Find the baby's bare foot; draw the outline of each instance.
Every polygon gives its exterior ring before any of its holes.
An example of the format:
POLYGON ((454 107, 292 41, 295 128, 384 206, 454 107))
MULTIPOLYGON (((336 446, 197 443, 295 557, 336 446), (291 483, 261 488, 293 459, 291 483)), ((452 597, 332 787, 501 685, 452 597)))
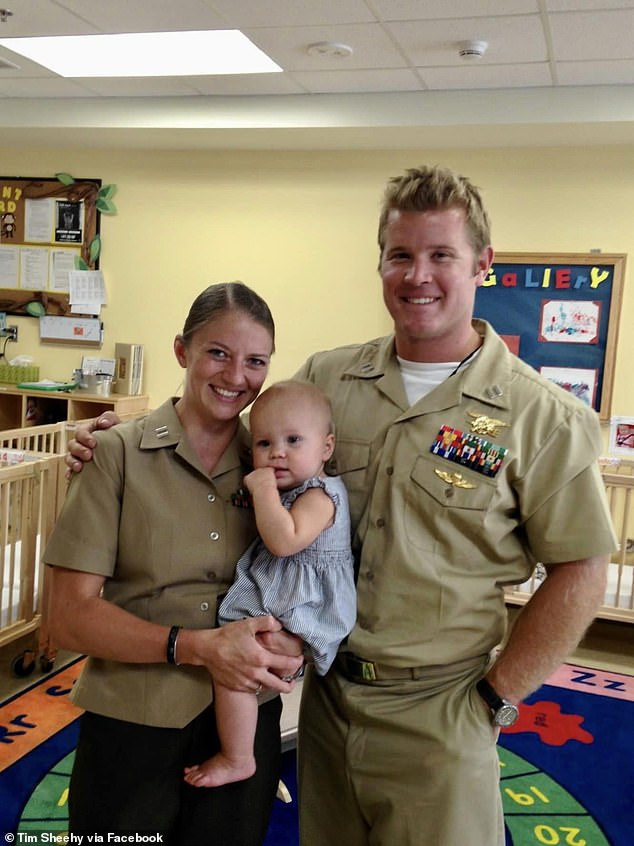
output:
POLYGON ((215 787, 246 779, 252 776, 256 770, 256 764, 253 756, 243 758, 231 759, 219 753, 201 764, 185 768, 184 780, 189 784, 196 787, 215 787))

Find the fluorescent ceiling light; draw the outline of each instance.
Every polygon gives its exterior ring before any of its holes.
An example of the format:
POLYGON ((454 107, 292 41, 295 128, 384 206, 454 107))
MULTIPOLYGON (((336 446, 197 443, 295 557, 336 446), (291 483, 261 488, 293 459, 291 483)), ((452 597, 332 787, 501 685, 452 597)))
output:
POLYGON ((283 70, 238 30, 132 33, 105 35, 15 38, 0 39, 0 45, 33 61, 64 77, 122 77, 211 75, 279 72, 283 70))

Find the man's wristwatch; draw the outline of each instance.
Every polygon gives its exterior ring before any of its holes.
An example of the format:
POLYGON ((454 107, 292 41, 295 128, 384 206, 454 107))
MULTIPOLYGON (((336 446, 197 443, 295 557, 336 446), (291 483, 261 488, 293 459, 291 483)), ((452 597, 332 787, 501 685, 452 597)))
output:
POLYGON ((518 707, 500 697, 488 681, 484 677, 476 683, 476 690, 484 701, 492 711, 492 716, 493 724, 500 727, 508 727, 513 725, 517 720, 519 716, 519 712, 518 707))

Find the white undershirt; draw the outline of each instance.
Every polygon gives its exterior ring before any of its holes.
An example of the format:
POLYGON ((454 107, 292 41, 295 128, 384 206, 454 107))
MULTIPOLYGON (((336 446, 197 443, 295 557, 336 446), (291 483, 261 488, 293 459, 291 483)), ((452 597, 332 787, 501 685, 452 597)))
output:
POLYGON ((397 356, 407 398, 411 406, 455 373, 469 366, 479 352, 479 348, 476 352, 461 362, 445 362, 431 363, 410 361, 397 356))

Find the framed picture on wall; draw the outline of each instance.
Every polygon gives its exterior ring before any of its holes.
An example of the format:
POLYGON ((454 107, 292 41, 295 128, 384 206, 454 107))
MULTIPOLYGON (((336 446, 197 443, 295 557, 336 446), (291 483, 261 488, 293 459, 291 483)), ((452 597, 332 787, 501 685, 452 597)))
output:
POLYGON ((610 419, 614 370, 626 259, 626 254, 518 253, 501 252, 495 255, 491 270, 476 294, 475 315, 489 321, 516 355, 561 387, 575 394, 597 411, 603 421, 610 419))
POLYGON ((594 407, 596 394, 597 370, 593 369, 546 367, 541 367, 540 372, 543 376, 575 396, 590 407, 594 407))
POLYGON ((613 417, 610 423, 610 429, 609 450, 610 454, 617 455, 634 459, 634 417, 613 417))

